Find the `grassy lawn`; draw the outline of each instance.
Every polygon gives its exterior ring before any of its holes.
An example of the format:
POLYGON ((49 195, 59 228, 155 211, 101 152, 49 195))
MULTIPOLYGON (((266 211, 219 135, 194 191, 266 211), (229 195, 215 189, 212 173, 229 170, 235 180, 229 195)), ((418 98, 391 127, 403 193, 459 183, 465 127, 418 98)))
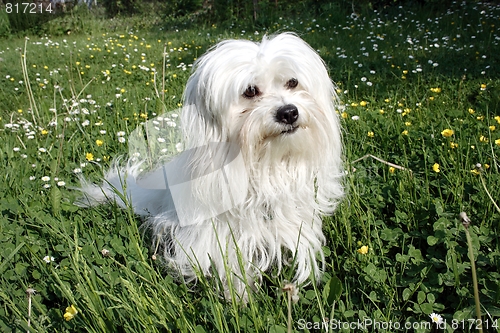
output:
POLYGON ((441 11, 430 8, 398 7, 356 15, 333 8, 321 15, 290 19, 282 16, 265 28, 220 27, 140 29, 110 22, 85 21, 88 34, 0 39, 0 331, 67 332, 286 332, 290 317, 293 331, 429 332, 438 329, 428 316, 436 312, 447 322, 438 331, 475 332, 476 318, 471 265, 465 231, 458 214, 464 210, 471 220, 469 229, 477 274, 484 332, 499 332, 500 302, 500 159, 500 5, 455 3, 451 8, 441 11), (200 278, 197 284, 185 284, 169 275, 150 249, 150 235, 140 230, 141 219, 112 205, 83 210, 72 203, 77 199, 78 173, 97 181, 114 157, 128 152, 128 135, 142 122, 181 105, 182 92, 193 62, 210 46, 225 38, 261 39, 264 34, 278 31, 296 31, 325 59, 342 101, 340 109, 344 136, 347 196, 334 216, 324 219, 326 266, 322 281, 299 287, 298 302, 291 304, 283 287, 293 276, 292 268, 275 277, 271 272, 246 305, 221 300, 217 291, 217 281, 200 278))

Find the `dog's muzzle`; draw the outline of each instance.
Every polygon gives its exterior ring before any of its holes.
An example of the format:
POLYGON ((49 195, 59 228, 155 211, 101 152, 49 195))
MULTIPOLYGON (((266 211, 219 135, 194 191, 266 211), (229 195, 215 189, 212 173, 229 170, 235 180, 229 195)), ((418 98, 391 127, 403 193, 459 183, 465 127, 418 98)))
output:
POLYGON ((296 123, 299 117, 299 113, 297 107, 292 104, 288 104, 279 108, 276 112, 275 118, 276 122, 286 125, 286 129, 281 133, 292 133, 296 131, 298 127, 296 123))

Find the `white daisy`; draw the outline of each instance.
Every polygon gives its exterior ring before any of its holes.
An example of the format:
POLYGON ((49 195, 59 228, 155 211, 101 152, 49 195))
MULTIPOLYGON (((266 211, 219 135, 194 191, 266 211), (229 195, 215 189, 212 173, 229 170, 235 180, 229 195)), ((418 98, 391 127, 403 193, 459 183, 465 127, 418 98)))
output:
POLYGON ((428 316, 430 317, 432 322, 437 324, 438 325, 442 324, 444 322, 442 316, 438 314, 434 313, 432 313, 428 316))
POLYGON ((55 259, 53 256, 47 256, 49 255, 45 256, 42 260, 44 261, 48 264, 56 260, 55 259))

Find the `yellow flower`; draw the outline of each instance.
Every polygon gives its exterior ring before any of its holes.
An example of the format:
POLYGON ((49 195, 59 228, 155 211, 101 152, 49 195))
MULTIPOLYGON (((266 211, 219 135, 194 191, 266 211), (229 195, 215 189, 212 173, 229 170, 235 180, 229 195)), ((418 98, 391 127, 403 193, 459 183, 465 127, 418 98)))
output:
POLYGON ((361 101, 360 104, 360 106, 364 106, 363 107, 367 105, 367 102, 365 101, 361 101))
POLYGON ((500 139, 496 139, 495 142, 496 145, 500 146, 500 139))
POLYGON ((475 175, 479 175, 480 173, 481 172, 477 169, 473 169, 472 171, 471 169, 471 173, 475 175))
POLYGON ((411 126, 411 122, 407 121, 409 122, 405 122, 405 126, 411 126))
POLYGON ((123 88, 121 89, 120 90, 121 93, 125 93, 126 90, 123 88))
POLYGON ((487 142, 489 141, 487 137, 483 136, 480 137, 480 142, 488 143, 487 142))
POLYGON ((492 126, 494 125, 490 126, 489 127, 490 132, 491 131, 495 131, 496 130, 496 126, 492 126))
POLYGON ((401 134, 404 135, 408 135, 408 130, 404 130, 401 134))
POLYGON ((78 312, 74 305, 70 305, 72 306, 66 308, 66 311, 63 316, 66 321, 69 321, 75 317, 78 312))
POLYGON ((49 133, 48 130, 44 129, 41 131, 42 136, 43 135, 47 135, 49 133))
POLYGON ((476 111, 471 108, 469 108, 468 111, 470 114, 474 114, 475 112, 476 111))
POLYGON ((440 171, 440 165, 437 163, 435 163, 432 167, 433 171, 437 173, 441 172, 440 171))
POLYGON ((94 159, 94 155, 91 153, 86 153, 86 160, 89 161, 93 161, 94 159))
POLYGON ((481 84, 481 88, 480 89, 482 90, 486 90, 487 85, 485 84, 481 84))
POLYGON ((435 88, 431 88, 430 90, 432 91, 430 92, 439 93, 441 92, 441 88, 437 87, 435 88))
POLYGON ((430 96, 429 99, 429 100, 433 101, 431 100, 434 100, 434 96, 430 96))
POLYGON ((500 125, 500 116, 497 116, 493 118, 496 120, 500 125))
POLYGON ((367 135, 368 137, 373 138, 374 136, 374 132, 370 131, 367 133, 367 135))
POLYGON ((394 167, 390 167, 389 169, 389 173, 394 174, 396 170, 394 167))
POLYGON ((447 137, 452 137, 450 136, 454 135, 454 131, 451 129, 446 129, 441 132, 442 136, 447 137))
POLYGON ((380 114, 384 114, 386 112, 382 109, 380 109, 379 112, 380 114))
POLYGON ((348 118, 348 114, 345 112, 344 111, 341 115, 341 116, 343 119, 347 119, 348 118))
POLYGON ((23 113, 23 110, 22 109, 18 109, 18 113, 23 113))
POLYGON ((103 141, 98 139, 97 141, 96 139, 96 145, 100 147, 101 146, 102 146, 104 142, 103 141))
POLYGON ((453 142, 450 142, 450 146, 453 150, 454 149, 458 147, 458 144, 453 142))
POLYGON ((365 245, 366 246, 363 246, 359 249, 357 251, 358 253, 363 254, 363 255, 368 253, 369 247, 365 245))

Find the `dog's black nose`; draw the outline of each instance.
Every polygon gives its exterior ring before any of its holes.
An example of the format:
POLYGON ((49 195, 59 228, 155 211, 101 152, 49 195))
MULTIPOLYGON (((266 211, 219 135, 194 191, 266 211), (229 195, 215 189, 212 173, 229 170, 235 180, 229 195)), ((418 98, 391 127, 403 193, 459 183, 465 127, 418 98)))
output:
POLYGON ((288 104, 281 107, 277 110, 276 115, 275 117, 277 122, 280 122, 286 124, 292 124, 298 119, 299 115, 299 114, 298 110, 296 106, 292 104, 288 104))

